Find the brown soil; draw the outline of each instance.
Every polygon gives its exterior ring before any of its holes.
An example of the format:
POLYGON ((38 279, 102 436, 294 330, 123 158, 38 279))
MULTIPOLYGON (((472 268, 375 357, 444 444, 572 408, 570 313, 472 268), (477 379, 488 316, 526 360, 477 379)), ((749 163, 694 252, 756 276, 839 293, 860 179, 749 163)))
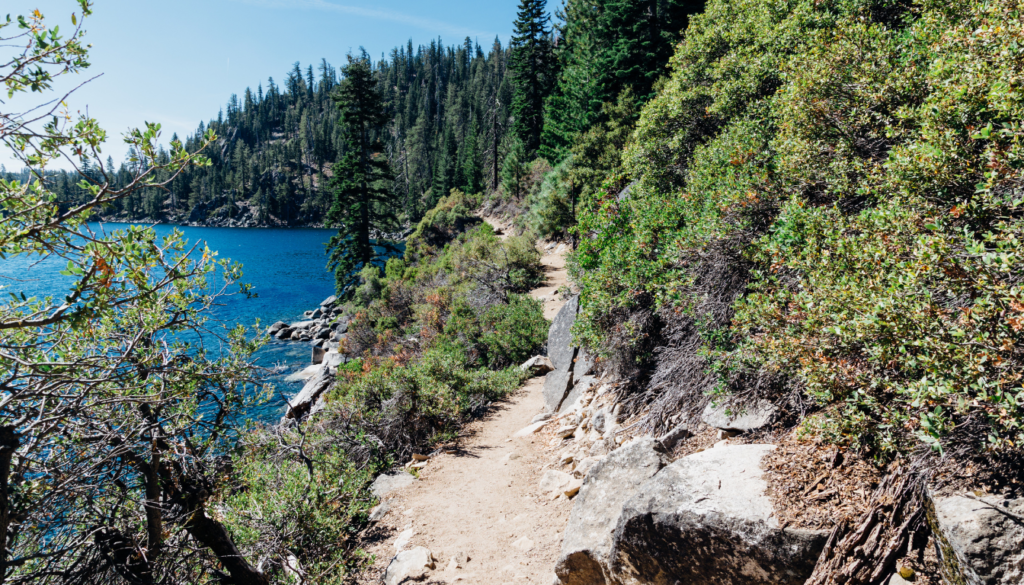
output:
MULTIPOLYGON (((554 500, 540 493, 538 485, 553 449, 542 432, 521 439, 512 437, 543 409, 543 377, 533 379, 506 401, 494 406, 485 417, 467 426, 460 437, 459 450, 434 456, 420 473, 418 482, 387 497, 390 511, 364 538, 364 549, 373 556, 372 567, 358 576, 361 583, 379 583, 395 552, 394 543, 399 534, 411 528, 415 534, 406 548, 423 546, 431 551, 438 564, 427 580, 431 583, 512 584, 550 584, 572 502, 564 497, 554 500), (470 558, 460 569, 445 570, 451 558, 464 554, 470 558)), ((532 291, 534 298, 546 297, 545 316, 551 320, 565 302, 553 294, 565 281, 564 246, 550 254, 543 252, 542 262, 549 277, 545 287, 532 291)), ((495 219, 484 217, 494 228, 503 228, 495 219)))
POLYGON ((427 581, 436 583, 460 581, 476 584, 531 583, 549 585, 572 503, 566 499, 552 500, 538 493, 543 464, 551 459, 541 435, 513 439, 512 434, 528 425, 542 407, 543 378, 535 378, 508 401, 495 407, 488 416, 470 425, 458 453, 437 455, 421 473, 419 481, 389 498, 391 510, 378 527, 380 539, 366 551, 375 556, 374 566, 360 580, 368 583, 379 581, 396 551, 393 545, 398 533, 411 528, 415 533, 409 546, 424 546, 432 552, 438 565, 427 581), (459 570, 444 570, 450 559, 461 552, 471 559, 459 570))

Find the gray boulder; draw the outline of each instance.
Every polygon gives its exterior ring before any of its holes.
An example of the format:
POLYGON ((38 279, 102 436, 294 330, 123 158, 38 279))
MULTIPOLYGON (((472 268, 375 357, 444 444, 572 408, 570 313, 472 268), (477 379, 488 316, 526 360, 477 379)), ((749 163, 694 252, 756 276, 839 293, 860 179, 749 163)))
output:
POLYGON ((293 328, 287 326, 280 329, 276 332, 275 336, 277 339, 284 340, 290 339, 295 331, 293 328))
POLYGON ((307 382, 299 393, 294 397, 288 401, 288 409, 285 416, 286 419, 301 419, 310 409, 317 400, 333 383, 334 377, 326 367, 321 367, 317 374, 307 382))
POLYGON ((544 375, 554 370, 554 367, 550 359, 544 356, 536 356, 523 363, 520 367, 521 370, 528 373, 533 376, 537 376, 544 375))
POLYGON ((747 432, 759 429, 769 424, 775 416, 777 409, 771 402, 763 400, 754 405, 748 406, 727 405, 723 404, 719 405, 709 404, 702 415, 703 422, 711 427, 730 432, 747 432))
POLYGON ((312 320, 306 320, 291 324, 291 328, 298 330, 307 330, 313 327, 317 323, 312 320))
POLYGON ((321 308, 328 308, 332 307, 337 304, 339 298, 335 295, 331 295, 323 301, 320 305, 321 308))
POLYGON ((613 546, 613 535, 624 504, 644 482, 651 478, 669 463, 657 442, 651 439, 640 439, 621 447, 593 466, 586 475, 579 493, 576 497, 566 529, 560 557, 556 564, 555 572, 559 582, 569 585, 598 585, 612 582, 609 565, 613 546))
POLYGON ((323 363, 328 369, 336 369, 342 365, 348 363, 349 359, 343 354, 331 352, 325 355, 323 363))
POLYGON ((278 332, 287 327, 287 324, 279 321, 270 326, 267 330, 267 335, 276 335, 278 332))
POLYGON ((597 381, 593 376, 585 376, 574 384, 572 388, 564 398, 559 408, 559 414, 566 412, 574 406, 583 394, 590 390, 595 385, 597 381))
POLYGON ((686 424, 680 424, 658 439, 667 450, 673 450, 678 444, 681 441, 686 439, 694 435, 686 424))
POLYGON ((332 327, 336 333, 340 335, 347 333, 351 320, 347 317, 342 317, 334 323, 332 327))
POLYGON ((406 472, 401 471, 391 474, 383 474, 377 477, 371 485, 371 491, 375 497, 379 499, 394 491, 408 486, 415 482, 417 478, 406 472))
POLYGON ((637 184, 639 180, 635 180, 628 185, 617 195, 617 199, 619 202, 623 202, 627 200, 631 195, 631 191, 637 184))
POLYGON ((323 361, 326 354, 326 351, 320 347, 315 345, 312 349, 311 358, 311 364, 321 364, 323 361))
POLYGON ((1018 585, 1024 582, 1024 512, 1024 499, 1008 499, 996 496, 988 496, 977 499, 961 496, 934 498, 936 536, 940 540, 946 582, 970 585, 1018 585))
POLYGON ((563 371, 570 370, 574 365, 574 360, 576 356, 576 348, 572 346, 572 340, 571 329, 574 324, 578 310, 578 297, 572 297, 560 310, 549 329, 548 344, 548 355, 556 371, 563 371))
POLYGON ((593 356, 583 348, 579 348, 577 352, 573 369, 575 378, 580 379, 586 376, 594 373, 595 360, 593 356))
POLYGON ((762 457, 776 447, 768 445, 727 445, 685 457, 670 465, 642 485, 624 506, 615 531, 612 559, 614 576, 623 584, 686 585, 713 583, 717 585, 802 585, 811 574, 827 539, 828 532, 779 528, 760 464, 762 457))
POLYGON ((609 427, 610 419, 612 418, 610 413, 605 409, 599 409, 592 417, 590 425, 594 430, 603 435, 609 427))
POLYGON ((545 412, 551 413, 558 412, 571 388, 572 388, 573 376, 572 370, 566 369, 551 372, 547 374, 543 391, 544 402, 545 406, 545 412))
POLYGON ((387 567, 384 578, 385 585, 398 585, 406 581, 422 581, 427 577, 430 571, 434 569, 436 565, 430 551, 423 547, 416 547, 409 550, 399 552, 387 567))

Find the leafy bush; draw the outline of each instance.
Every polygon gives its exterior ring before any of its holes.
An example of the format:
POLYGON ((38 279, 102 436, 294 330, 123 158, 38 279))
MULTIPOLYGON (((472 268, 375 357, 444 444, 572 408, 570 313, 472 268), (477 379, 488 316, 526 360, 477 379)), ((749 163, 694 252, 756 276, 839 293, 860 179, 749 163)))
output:
POLYGON ((442 198, 434 208, 428 211, 406 242, 406 260, 412 262, 428 255, 441 248, 453 238, 475 224, 481 223, 482 220, 473 214, 474 209, 480 204, 479 197, 468 195, 457 189, 453 189, 448 196, 442 198))
POLYGON ((542 303, 526 295, 512 295, 507 304, 493 306, 482 316, 482 342, 486 349, 488 364, 493 368, 520 364, 538 353, 546 340, 548 332, 548 324, 543 315, 542 303))
POLYGON ((1016 48, 1024 34, 1016 3, 1006 0, 951 3, 856 0, 765 2, 712 0, 703 15, 694 18, 659 96, 645 107, 624 157, 625 180, 638 181, 622 202, 605 192, 585 198, 580 220, 581 245, 572 267, 583 289, 577 334, 584 342, 614 352, 624 335, 629 347, 652 347, 636 359, 655 360, 654 343, 665 343, 667 317, 631 330, 627 323, 637 314, 678 315, 716 380, 705 392, 768 393, 763 380, 782 375, 793 383, 770 386, 776 391, 796 387, 823 409, 816 432, 831 440, 869 449, 883 457, 909 451, 924 442, 932 447, 1011 450, 1024 445, 1024 359, 1019 349, 1024 325, 1024 271, 1021 264, 1021 95, 1017 79, 1024 57, 1016 48), (709 299, 729 297, 727 310, 709 299))

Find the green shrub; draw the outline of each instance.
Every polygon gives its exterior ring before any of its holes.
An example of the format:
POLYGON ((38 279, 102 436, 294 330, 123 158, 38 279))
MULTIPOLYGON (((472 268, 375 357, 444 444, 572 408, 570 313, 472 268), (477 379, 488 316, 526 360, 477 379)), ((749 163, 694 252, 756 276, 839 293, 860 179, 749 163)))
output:
POLYGON ((1011 0, 906 3, 877 0, 786 1, 712 0, 692 24, 672 63, 672 76, 643 112, 624 156, 625 178, 613 176, 610 181, 638 180, 625 202, 601 193, 585 198, 580 217, 581 246, 571 265, 583 289, 577 335, 588 344, 608 349, 624 336, 639 347, 659 332, 628 327, 624 319, 641 310, 684 315, 695 326, 709 321, 700 312, 720 289, 738 286, 740 300, 715 320, 731 323, 731 339, 703 342, 701 353, 727 393, 746 371, 784 376, 822 408, 813 428, 827 439, 869 449, 883 457, 911 451, 921 444, 1005 450, 1024 446, 1024 360, 1020 351, 1024 321, 1021 184, 1024 100, 1017 78, 1024 62, 1019 8, 1011 0), (707 282, 714 274, 731 274, 732 281, 707 282))
POLYGON ((518 365, 537 354, 545 342, 548 334, 548 323, 544 317, 542 303, 526 295, 511 295, 507 304, 496 305, 487 310, 481 320, 481 341, 485 348, 488 364, 491 368, 518 365))
POLYGON ((406 241, 406 260, 411 263, 423 258, 440 249, 455 237, 470 227, 483 222, 472 213, 480 205, 481 195, 468 195, 457 189, 453 189, 449 195, 441 199, 436 206, 426 214, 406 241))

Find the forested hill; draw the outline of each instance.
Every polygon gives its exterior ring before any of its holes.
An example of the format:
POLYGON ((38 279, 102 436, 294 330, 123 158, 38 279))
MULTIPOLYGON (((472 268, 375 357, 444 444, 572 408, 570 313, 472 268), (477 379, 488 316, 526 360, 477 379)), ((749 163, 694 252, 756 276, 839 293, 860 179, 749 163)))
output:
MULTIPOLYGON (((200 146, 207 129, 215 132, 219 139, 204 152, 213 162, 206 168, 189 168, 170 185, 170 191, 154 190, 137 192, 104 212, 104 217, 218 225, 321 225, 332 198, 326 182, 344 147, 337 106, 331 97, 339 83, 339 70, 325 59, 316 66, 295 64, 280 84, 272 78, 229 99, 226 108, 208 123, 200 123, 195 133, 182 141, 190 151, 200 146)), ((511 89, 505 73, 509 51, 496 40, 487 53, 468 39, 462 45, 445 47, 440 40, 415 48, 411 41, 372 66, 393 121, 382 138, 396 178, 393 190, 401 203, 403 219, 415 219, 456 186, 474 193, 494 185, 497 172, 494 154, 507 130, 511 89)), ((51 176, 54 191, 69 203, 85 197, 76 174, 56 173, 51 176)), ((149 161, 126 161, 121 165, 108 158, 106 169, 117 168, 115 183, 128 183, 133 168, 149 161)), ((94 165, 84 171, 102 182, 100 170, 94 165)))
MULTIPOLYGON (((552 14, 545 0, 523 0, 509 48, 496 39, 487 50, 467 38, 460 45, 444 46, 441 38, 416 48, 411 41, 374 63, 365 53, 347 56, 349 60, 369 62, 390 121, 371 140, 382 144, 395 181, 388 188, 399 220, 407 225, 417 220, 455 187, 469 193, 497 193, 521 200, 528 190, 529 163, 537 159, 556 166, 575 155, 574 172, 557 196, 586 196, 618 165, 618 151, 641 106, 651 97, 690 15, 701 10, 704 2, 696 0, 651 0, 625 3, 568 1, 552 14)), ((334 163, 342 159, 346 143, 336 100, 344 69, 324 60, 314 66, 296 63, 280 82, 272 78, 231 97, 218 115, 181 141, 190 152, 200 147, 208 130, 218 137, 203 153, 212 160, 208 167, 189 167, 164 190, 139 190, 99 213, 106 219, 162 221, 196 225, 249 226, 323 225, 335 195, 328 185, 334 163)), ((126 185, 144 168, 169 161, 172 153, 160 151, 153 162, 133 151, 122 163, 108 158, 102 166, 83 159, 82 173, 101 185, 109 179, 115 189, 126 185)), ((85 200, 78 173, 47 173, 51 189, 68 205, 85 200)), ((24 171, 8 175, 22 181, 29 178, 24 171)))

